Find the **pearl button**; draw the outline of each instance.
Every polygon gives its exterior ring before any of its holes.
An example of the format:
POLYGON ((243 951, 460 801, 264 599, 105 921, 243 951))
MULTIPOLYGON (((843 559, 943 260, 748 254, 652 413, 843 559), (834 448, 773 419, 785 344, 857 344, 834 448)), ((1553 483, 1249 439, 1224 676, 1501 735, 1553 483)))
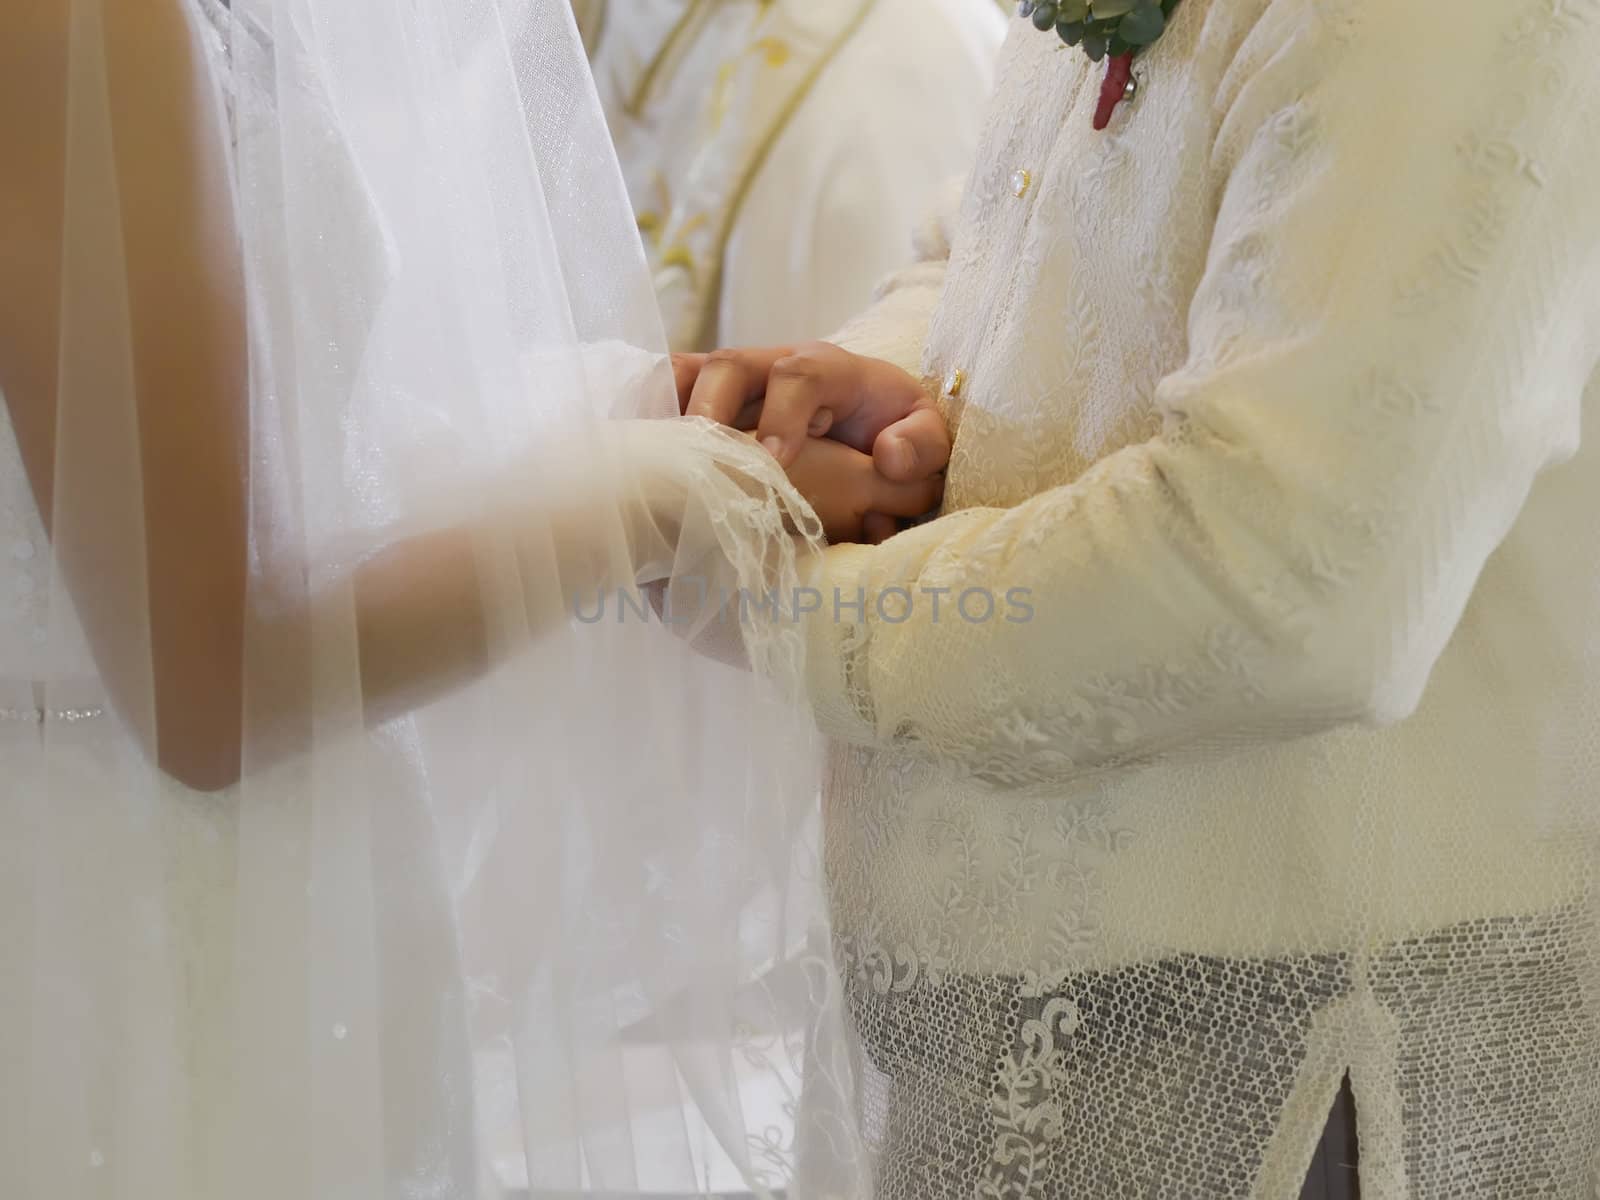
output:
POLYGON ((959 398, 966 379, 965 373, 959 369, 952 369, 944 379, 944 394, 951 398, 959 398))
POLYGON ((1010 176, 1010 185, 1014 196, 1018 198, 1025 197, 1031 186, 1031 173, 1025 169, 1018 169, 1010 176))

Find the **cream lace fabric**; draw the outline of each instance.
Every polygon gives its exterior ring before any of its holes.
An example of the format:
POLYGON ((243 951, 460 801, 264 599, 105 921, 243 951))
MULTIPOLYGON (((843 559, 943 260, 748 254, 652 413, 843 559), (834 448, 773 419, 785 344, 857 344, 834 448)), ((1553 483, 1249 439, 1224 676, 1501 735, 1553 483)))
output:
POLYGON ((1341 1077, 1353 1077, 1366 1197, 1585 1197, 1600 1187, 1600 890, 1600 636, 1600 451, 1579 427, 1600 417, 1600 76, 1600 3, 1557 0, 1183 0, 1168 36, 1139 65, 1143 88, 1103 136, 1090 129, 1100 72, 1030 29, 1012 31, 985 140, 958 216, 924 235, 924 256, 840 340, 943 379, 956 442, 944 517, 877 548, 835 547, 823 559, 809 665, 822 725, 837 741, 825 808, 836 921, 869 1058, 882 1197, 1295 1197, 1341 1077))

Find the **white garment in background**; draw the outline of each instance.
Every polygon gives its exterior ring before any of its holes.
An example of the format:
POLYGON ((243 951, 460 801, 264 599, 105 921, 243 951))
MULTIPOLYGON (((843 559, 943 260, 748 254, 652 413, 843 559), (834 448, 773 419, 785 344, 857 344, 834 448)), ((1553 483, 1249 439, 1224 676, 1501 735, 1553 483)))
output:
POLYGON ((613 0, 580 8, 580 21, 599 33, 591 59, 656 275, 670 337, 676 349, 778 342, 820 336, 869 302, 875 283, 911 257, 906 233, 944 181, 969 167, 1005 22, 993 0, 787 0, 765 5, 679 0, 613 0), (800 59, 820 67, 820 74, 787 100, 800 59), (668 261, 675 245, 693 250, 693 268, 668 261), (686 178, 693 171, 712 177, 697 195, 686 178), (693 269, 704 287, 687 286, 675 272, 693 269))
POLYGON ((1137 65, 1142 87, 1102 134, 1090 127, 1104 69, 1014 21, 985 135, 960 213, 925 239, 927 256, 840 340, 946 381, 943 408, 956 436, 943 517, 879 546, 829 549, 809 662, 822 726, 839 741, 825 808, 836 917, 856 982, 857 1017, 883 1078, 884 1196, 1295 1196, 1342 1075, 1354 1076, 1366 1197, 1588 1196, 1600 1163, 1600 533, 1600 443, 1579 428, 1600 419, 1600 85, 1600 7, 1591 0, 1470 5, 1431 0, 1182 0, 1167 36, 1137 65))

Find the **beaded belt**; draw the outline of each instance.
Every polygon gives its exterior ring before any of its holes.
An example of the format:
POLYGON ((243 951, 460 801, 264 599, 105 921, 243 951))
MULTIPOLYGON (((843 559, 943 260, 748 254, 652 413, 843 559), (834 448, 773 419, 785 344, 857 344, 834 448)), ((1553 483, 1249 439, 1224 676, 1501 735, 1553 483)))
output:
POLYGON ((105 709, 100 707, 84 708, 50 709, 36 708, 0 708, 0 723, 8 722, 34 724, 42 724, 47 720, 74 723, 102 718, 105 714, 105 709))

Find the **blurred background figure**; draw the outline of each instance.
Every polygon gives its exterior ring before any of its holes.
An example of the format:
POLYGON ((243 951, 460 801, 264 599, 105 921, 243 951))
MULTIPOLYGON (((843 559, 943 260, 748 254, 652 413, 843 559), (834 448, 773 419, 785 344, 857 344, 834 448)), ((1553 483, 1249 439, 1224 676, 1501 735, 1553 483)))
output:
POLYGON ((912 255, 907 232, 930 207, 940 185, 969 169, 1006 22, 997 0, 573 0, 645 244, 673 349, 684 351, 733 344, 770 344, 821 336, 837 327, 869 301, 874 284, 912 255))

